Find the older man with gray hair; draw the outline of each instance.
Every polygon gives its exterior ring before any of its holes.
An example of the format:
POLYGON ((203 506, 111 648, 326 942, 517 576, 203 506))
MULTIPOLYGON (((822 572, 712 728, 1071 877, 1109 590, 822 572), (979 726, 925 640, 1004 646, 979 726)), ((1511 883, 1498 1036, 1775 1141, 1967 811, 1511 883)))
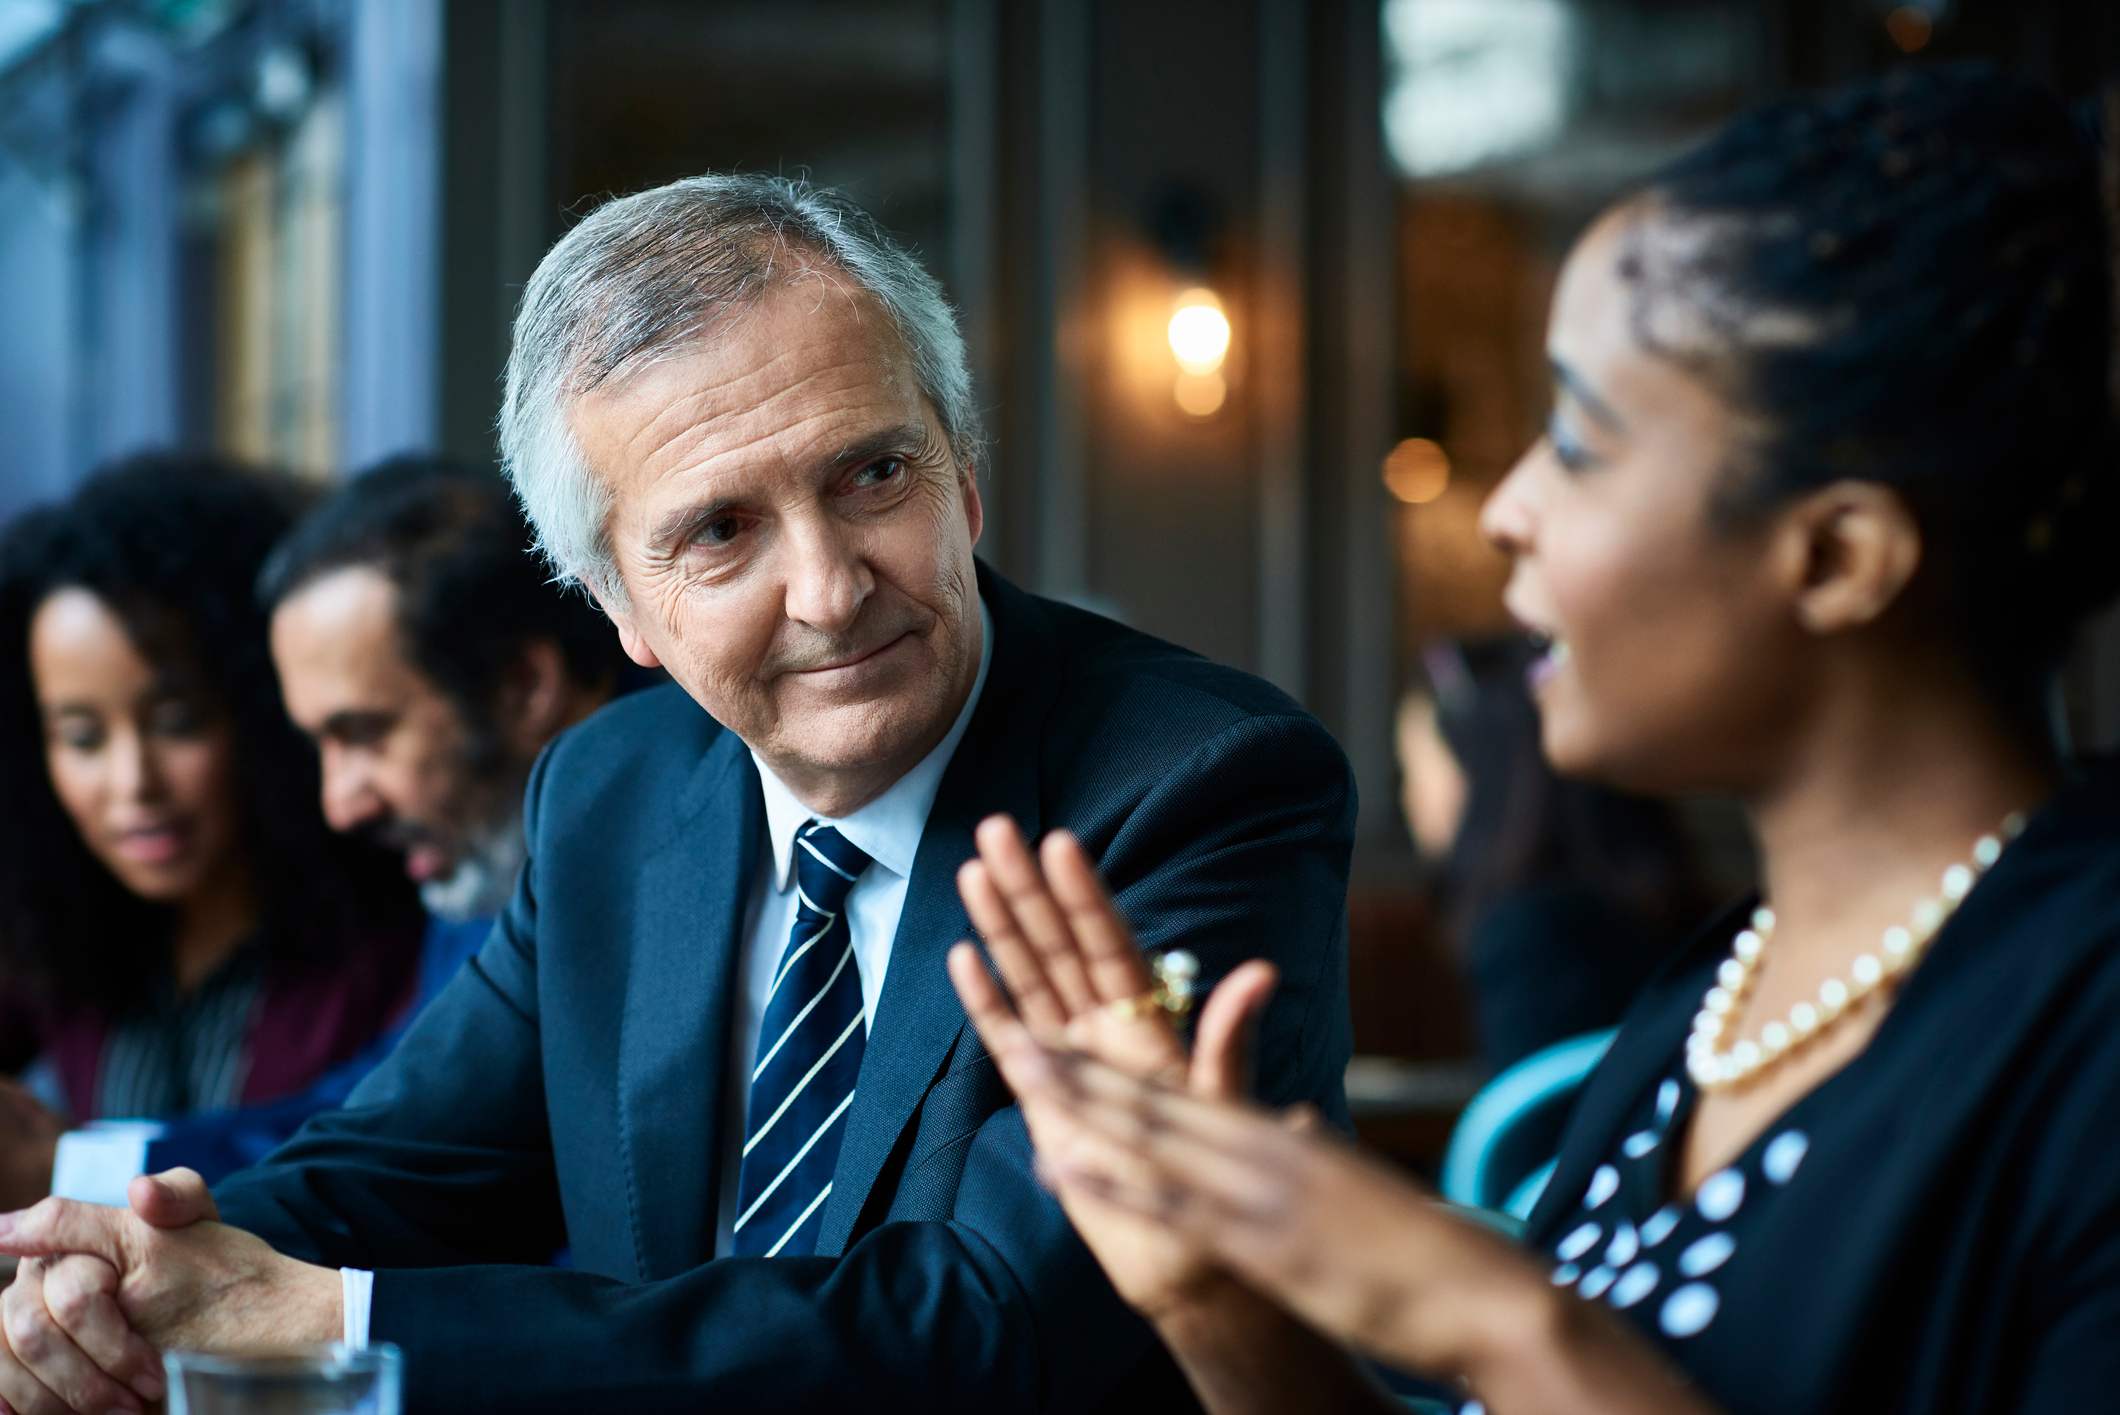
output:
POLYGON ((676 680, 604 709, 546 751, 525 793, 529 863, 491 939, 343 1111, 320 1117, 264 1165, 207 1194, 184 1172, 136 1181, 131 1212, 52 1203, 0 1220, 0 1250, 32 1258, 6 1297, 0 1393, 17 1411, 135 1409, 159 1393, 151 1346, 269 1354, 335 1338, 403 1347, 413 1409, 1166 1408, 1182 1388, 1036 1180, 1023 1122, 953 996, 942 958, 969 930, 955 875, 981 838, 1066 829, 1084 844, 1150 948, 1184 943, 1212 979, 1263 948, 1282 977, 1256 1046, 1264 1097, 1337 1110, 1345 1054, 1344 890, 1354 802, 1343 758, 1320 726, 1273 688, 1103 619, 1018 591, 978 562, 980 423, 953 315, 932 278, 850 204, 783 179, 709 175, 604 205, 551 249, 525 291, 500 425, 507 467, 551 561, 595 596, 633 659, 676 680), (571 1269, 529 1266, 565 1244, 571 1269))

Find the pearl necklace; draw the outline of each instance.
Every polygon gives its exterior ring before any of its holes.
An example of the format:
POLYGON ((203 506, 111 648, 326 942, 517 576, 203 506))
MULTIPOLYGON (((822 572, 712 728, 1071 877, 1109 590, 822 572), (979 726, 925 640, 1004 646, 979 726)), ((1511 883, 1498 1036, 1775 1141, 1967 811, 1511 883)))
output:
POLYGON ((1815 999, 1796 1002, 1785 1018, 1765 1023, 1756 1039, 1739 1040, 1726 1051, 1717 1050, 1726 1032, 1733 1031, 1740 1007, 1749 994, 1776 922, 1772 910, 1761 906, 1734 939, 1732 955, 1721 964, 1694 1020, 1687 1044, 1687 1070, 1699 1089, 1711 1093, 1743 1084, 1804 1045, 1889 982, 1897 982, 1924 956, 1937 932, 2024 826, 2024 816, 2013 812, 1996 832, 1982 836, 1975 844, 1970 862, 1952 864, 1942 876, 1940 897, 1919 900, 1908 923, 1885 929, 1878 950, 1857 955, 1847 978, 1829 977, 1819 988, 1815 999))

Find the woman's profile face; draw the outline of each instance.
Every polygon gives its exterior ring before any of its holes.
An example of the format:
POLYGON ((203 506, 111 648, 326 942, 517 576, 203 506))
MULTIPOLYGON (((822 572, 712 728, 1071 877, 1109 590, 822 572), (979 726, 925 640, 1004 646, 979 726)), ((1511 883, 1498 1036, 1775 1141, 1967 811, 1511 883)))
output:
POLYGON ((238 845, 238 813, 235 801, 232 736, 225 716, 142 657, 125 625, 102 600, 86 589, 66 588, 48 596, 30 622, 30 668, 44 734, 45 760, 56 797, 90 852, 133 894, 156 903, 178 905, 225 876, 238 845))
POLYGON ((1794 710, 1797 641, 1783 595, 1768 574, 1766 528, 1722 528, 1711 519, 1712 497, 1741 455, 1739 414, 1703 380, 1641 345, 1636 335, 1635 288, 1621 272, 1635 222, 1654 219, 1637 206, 1606 214, 1577 245, 1562 270, 1547 330, 1555 396, 1549 428, 1493 493, 1482 515, 1482 530, 1515 561, 1506 599, 1513 616, 1552 645, 1531 671, 1544 749, 1555 769, 1642 791, 1738 789, 1759 771, 1778 717, 1794 710))

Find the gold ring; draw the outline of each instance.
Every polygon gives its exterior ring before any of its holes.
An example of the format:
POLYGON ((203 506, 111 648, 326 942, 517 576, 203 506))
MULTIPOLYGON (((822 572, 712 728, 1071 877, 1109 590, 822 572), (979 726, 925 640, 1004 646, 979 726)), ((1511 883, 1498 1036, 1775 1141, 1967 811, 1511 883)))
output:
POLYGON ((1105 1010, 1117 1018, 1130 1021, 1157 1012, 1165 1014, 1174 1025, 1183 1024, 1194 1005, 1199 967, 1196 957, 1181 949, 1174 949, 1151 957, 1150 966, 1155 979, 1153 987, 1144 993, 1106 1003, 1105 1010))
POLYGON ((1130 997, 1113 1000, 1105 1004, 1106 1011, 1118 1019, 1129 1021, 1164 1009, 1166 1005, 1159 988, 1130 997))

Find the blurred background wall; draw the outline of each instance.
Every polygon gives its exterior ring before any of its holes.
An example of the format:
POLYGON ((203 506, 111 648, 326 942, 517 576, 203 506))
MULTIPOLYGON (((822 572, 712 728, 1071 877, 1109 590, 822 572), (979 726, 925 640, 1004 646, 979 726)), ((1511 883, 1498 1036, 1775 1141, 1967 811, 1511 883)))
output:
MULTIPOLYGON (((105 457, 150 445, 208 444, 327 475, 412 446, 488 458, 512 304, 542 249, 599 198, 716 166, 799 172, 850 191, 925 255, 963 310, 994 433, 986 552, 1004 571, 1280 681, 1320 713, 1348 747, 1363 785, 1361 879, 1402 875, 1389 720, 1402 668, 1424 636, 1496 627, 1501 567, 1472 531, 1478 502, 1543 419, 1543 308, 1558 255, 1594 208, 1731 109, 1792 84, 1822 83, 1914 58, 1985 55, 2079 93, 2120 61, 2120 21, 2106 0, 1156 0, 0 0, 0 516, 64 489, 105 457)), ((2080 725, 2094 739, 2120 738, 2120 633, 2108 629, 2071 684, 2080 725)))

